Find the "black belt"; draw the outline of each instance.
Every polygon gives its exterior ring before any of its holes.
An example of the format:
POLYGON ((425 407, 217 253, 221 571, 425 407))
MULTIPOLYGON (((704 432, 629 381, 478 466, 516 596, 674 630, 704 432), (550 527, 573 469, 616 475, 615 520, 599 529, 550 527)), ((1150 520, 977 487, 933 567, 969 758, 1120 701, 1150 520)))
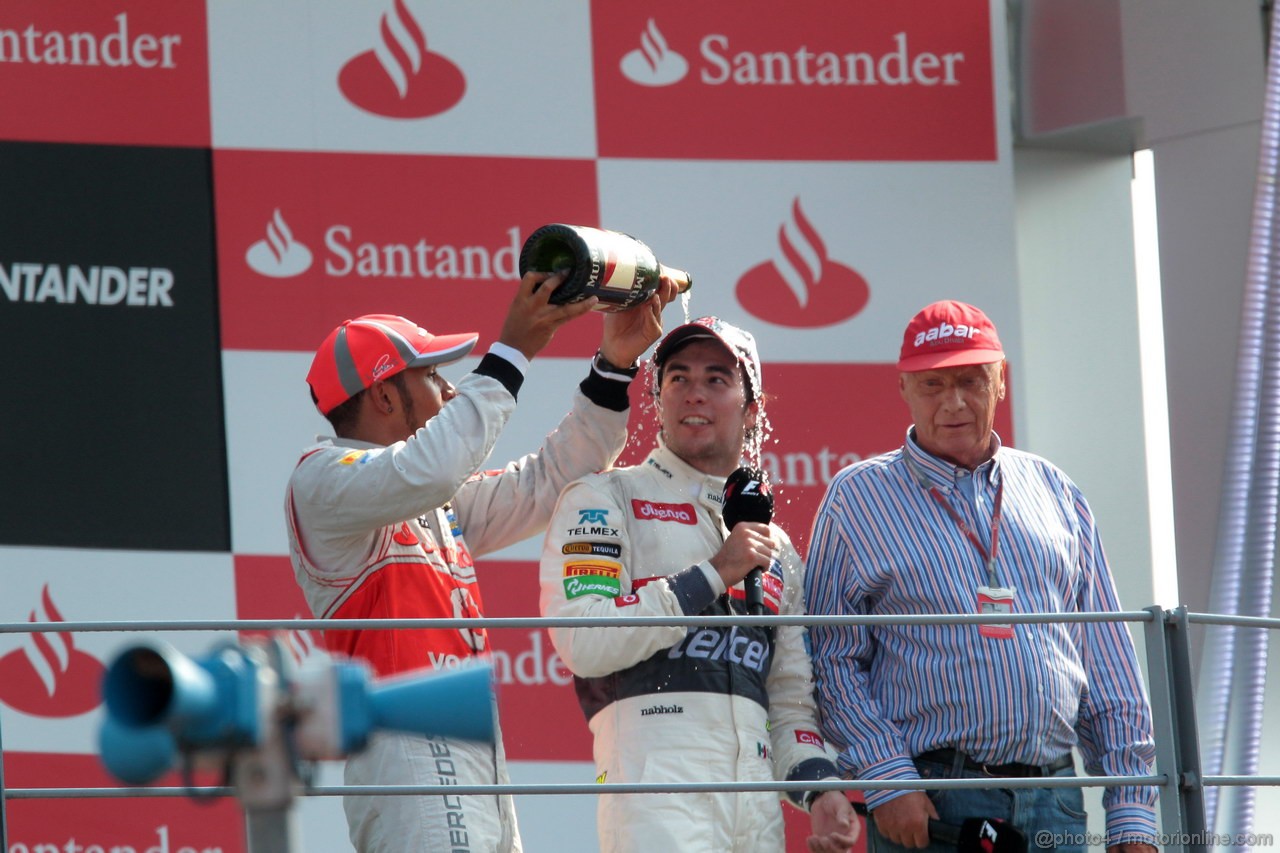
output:
POLYGON ((974 760, 962 751, 951 748, 941 748, 917 755, 915 760, 949 765, 958 770, 961 766, 967 770, 995 777, 1046 777, 1073 766, 1073 760, 1070 752, 1054 761, 1044 765, 1038 765, 1013 762, 1002 764, 985 764, 974 760))

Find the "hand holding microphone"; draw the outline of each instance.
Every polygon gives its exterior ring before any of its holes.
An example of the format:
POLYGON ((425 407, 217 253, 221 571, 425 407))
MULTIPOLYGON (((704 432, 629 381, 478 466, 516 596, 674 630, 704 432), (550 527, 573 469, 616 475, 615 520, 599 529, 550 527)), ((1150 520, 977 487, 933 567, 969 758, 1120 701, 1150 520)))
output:
MULTIPOLYGON (((724 487, 723 520, 732 533, 740 522, 753 522, 767 525, 771 522, 774 509, 774 499, 765 473, 759 469, 741 466, 729 476, 724 487)), ((763 584, 763 572, 772 560, 773 544, 770 538, 768 560, 759 562, 747 572, 744 582, 747 610, 749 615, 765 615, 767 611, 764 605, 763 584)))

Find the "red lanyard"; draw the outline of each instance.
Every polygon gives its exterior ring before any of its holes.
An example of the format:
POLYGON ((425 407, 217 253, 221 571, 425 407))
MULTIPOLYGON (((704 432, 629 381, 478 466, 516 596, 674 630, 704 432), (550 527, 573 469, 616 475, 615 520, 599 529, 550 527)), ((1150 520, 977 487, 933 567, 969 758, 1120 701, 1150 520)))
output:
POLYGON ((1003 478, 997 487, 992 518, 990 553, 974 531, 935 486, 929 487, 929 493, 949 514, 961 532, 965 535, 978 551, 987 567, 989 585, 994 588, 996 584, 995 564, 999 541, 999 528, 1001 520, 1001 511, 1003 492, 1003 478))

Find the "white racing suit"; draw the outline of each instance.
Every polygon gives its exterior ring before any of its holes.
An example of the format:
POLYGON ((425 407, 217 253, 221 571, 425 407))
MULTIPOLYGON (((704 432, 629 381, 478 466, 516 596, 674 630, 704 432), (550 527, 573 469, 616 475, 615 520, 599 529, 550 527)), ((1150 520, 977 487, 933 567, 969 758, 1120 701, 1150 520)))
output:
MULTIPOLYGON (((480 616, 482 604, 472 557, 499 549, 543 530, 562 487, 573 479, 611 465, 626 440, 627 383, 593 371, 575 394, 573 407, 540 450, 498 470, 478 474, 513 409, 522 376, 511 364, 491 354, 457 384, 458 395, 408 440, 384 447, 343 439, 325 439, 305 451, 291 478, 286 503, 292 564, 313 614, 320 618, 406 618, 480 616)), ((352 842, 358 851, 517 851, 522 849, 510 796, 387 796, 344 798, 352 842)), ((346 784, 488 784, 509 782, 501 740, 492 745, 438 737, 378 733, 364 752, 347 760, 346 784)), ((325 631, 325 646, 333 653, 367 661, 380 676, 454 664, 487 653, 487 632, 477 629, 325 631)))
MULTIPOLYGON (((574 676, 579 699, 594 737, 594 756, 599 782, 690 782, 814 780, 838 777, 816 724, 811 673, 802 627, 663 627, 550 628, 553 645, 574 676)), ((587 476, 563 492, 548 529, 541 561, 541 611, 547 617, 745 615, 744 594, 740 584, 728 592, 708 562, 727 536, 721 517, 724 478, 700 474, 660 444, 641 465, 587 476)), ((782 851, 785 837, 777 793, 602 794, 596 813, 602 851, 782 851)), ((784 541, 782 556, 765 573, 765 600, 770 613, 803 614, 803 563, 782 530, 773 528, 784 541)), ((794 793, 792 803, 803 803, 803 792, 794 793)))

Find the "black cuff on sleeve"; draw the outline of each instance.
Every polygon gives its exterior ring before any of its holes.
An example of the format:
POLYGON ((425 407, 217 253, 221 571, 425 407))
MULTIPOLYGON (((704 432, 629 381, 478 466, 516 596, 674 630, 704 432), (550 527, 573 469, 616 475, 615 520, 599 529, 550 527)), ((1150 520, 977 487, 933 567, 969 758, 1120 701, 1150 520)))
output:
POLYGON ((580 386, 585 396, 595 404, 607 409, 619 412, 626 411, 629 407, 628 389, 630 382, 638 373, 639 367, 620 368, 610 363, 597 353, 592 362, 591 370, 580 386))
POLYGON ((517 397, 525 377, 517 367, 505 359, 492 353, 486 353, 473 372, 496 379, 506 388, 513 398, 517 397))
POLYGON ((694 565, 667 578, 667 582, 679 601, 684 614, 690 616, 699 614, 715 600, 716 595, 700 566, 694 565))
MULTIPOLYGON (((839 772, 834 763, 827 759, 815 757, 804 760, 790 770, 785 781, 791 782, 798 781, 816 781, 835 777, 839 777, 839 772)), ((807 811, 810 805, 809 798, 817 792, 805 791, 787 791, 787 795, 793 804, 807 811)))

